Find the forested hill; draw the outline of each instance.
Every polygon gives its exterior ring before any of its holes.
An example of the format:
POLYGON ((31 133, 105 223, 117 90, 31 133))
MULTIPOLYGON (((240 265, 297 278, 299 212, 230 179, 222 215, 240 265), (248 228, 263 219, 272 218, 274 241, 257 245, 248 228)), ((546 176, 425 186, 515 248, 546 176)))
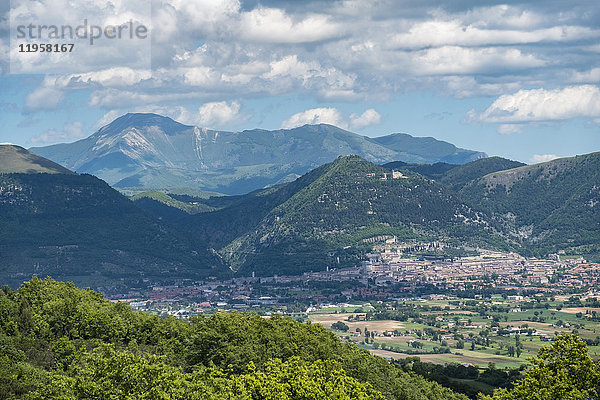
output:
POLYGON ((15 287, 35 273, 41 276, 49 275, 78 282, 83 285, 110 291, 134 286, 144 279, 159 279, 163 281, 178 279, 193 279, 211 274, 218 274, 221 263, 202 242, 197 241, 158 220, 155 216, 148 214, 104 182, 90 175, 33 173, 29 174, 0 174, 0 280, 15 287))
POLYGON ((474 207, 484 210, 491 215, 504 219, 509 229, 522 240, 524 250, 539 255, 562 250, 576 254, 600 254, 600 152, 573 157, 557 159, 552 161, 494 172, 473 180, 462 186, 459 192, 462 198, 474 207))
POLYGON ((467 400, 464 396, 413 374, 404 372, 380 357, 374 356, 354 345, 343 343, 333 334, 318 324, 302 324, 275 314, 268 320, 254 314, 220 313, 207 317, 193 317, 190 321, 159 317, 141 312, 134 312, 125 304, 106 301, 100 293, 51 280, 34 279, 15 291, 0 288, 0 399, 32 399, 61 400, 88 399, 224 399, 338 399, 467 400))
POLYGON ((297 274, 305 271, 324 269, 328 266, 354 265, 360 261, 361 252, 369 250, 363 240, 378 235, 394 235, 402 239, 423 239, 434 238, 476 243, 502 243, 502 239, 497 238, 483 214, 465 205, 454 193, 437 183, 413 172, 393 173, 358 156, 343 156, 311 172, 311 181, 297 189, 288 199, 273 207, 252 229, 232 241, 222 249, 222 253, 234 270, 246 273, 253 271, 260 275, 271 274, 297 274))
MULTIPOLYGON (((465 396, 396 367, 384 359, 352 344, 344 343, 320 324, 300 323, 276 314, 267 319, 252 313, 218 313, 208 317, 202 315, 186 320, 159 317, 141 312, 134 312, 125 304, 108 302, 99 292, 78 289, 72 284, 34 278, 14 291, 5 286, 0 292, 0 399, 44 400, 125 399, 148 400, 232 400, 322 400, 468 400, 465 396)), ((597 400, 600 383, 600 367, 589 357, 585 342, 575 335, 561 332, 550 346, 543 346, 531 362, 532 366, 511 389, 498 389, 490 396, 479 396, 483 400, 568 399, 597 400)))

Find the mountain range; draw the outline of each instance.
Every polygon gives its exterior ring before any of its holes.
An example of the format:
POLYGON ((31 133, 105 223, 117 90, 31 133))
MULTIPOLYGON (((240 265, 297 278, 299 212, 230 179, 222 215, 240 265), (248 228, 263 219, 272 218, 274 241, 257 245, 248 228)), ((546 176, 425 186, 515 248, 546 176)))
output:
MULTIPOLYGON (((243 275, 253 272, 259 275, 294 273, 340 266, 356 265, 371 248, 375 238, 395 236, 400 240, 443 241, 456 248, 479 247, 516 251, 529 256, 542 256, 562 250, 568 254, 583 255, 597 259, 600 254, 600 196, 600 152, 530 166, 498 157, 483 158, 463 165, 439 164, 429 165, 395 162, 379 166, 356 156, 343 156, 308 173, 295 181, 252 192, 246 195, 195 199, 192 203, 209 207, 214 211, 189 214, 180 209, 178 214, 173 213, 174 207, 158 200, 135 201, 150 212, 207 242, 223 256, 230 268, 243 275)), ((187 200, 182 196, 172 195, 175 199, 187 200)))
POLYGON ((33 274, 43 276, 47 275, 102 289, 106 292, 142 285, 144 280, 174 281, 195 279, 210 274, 214 275, 223 270, 221 260, 200 241, 193 241, 190 237, 145 211, 101 180, 88 174, 79 175, 16 146, 0 145, 0 279, 3 283, 18 285, 33 274))
POLYGON ((216 131, 182 124, 161 115, 136 113, 123 115, 88 137, 73 143, 31 148, 31 151, 78 173, 89 173, 102 179, 115 188, 168 188, 183 187, 216 191, 228 194, 242 194, 274 184, 291 181, 311 170, 342 155, 354 154, 376 163, 395 161, 418 163, 446 162, 453 164, 462 164, 485 157, 485 153, 462 149, 449 143, 426 137, 422 138, 400 133, 374 138, 365 137, 330 125, 307 125, 293 129, 267 130, 258 129, 235 132, 216 131))
MULTIPOLYGON (((441 241, 460 253, 480 247, 516 251, 527 256, 544 256, 552 252, 564 251, 568 255, 581 255, 596 260, 600 259, 600 152, 531 165, 496 157, 482 158, 460 165, 439 161, 429 164, 394 161, 379 165, 357 155, 340 156, 309 171, 289 182, 277 183, 243 194, 226 196, 211 192, 176 190, 152 190, 127 198, 93 175, 75 173, 58 164, 16 146, 0 146, 0 279, 13 284, 32 274, 49 275, 109 291, 120 286, 139 287, 146 282, 163 283, 197 279, 207 276, 297 274, 307 271, 356 265, 377 242, 393 236, 400 240, 423 241, 441 241)), ((144 115, 148 127, 129 130, 130 121, 121 120, 121 132, 155 132, 143 147, 156 149, 160 143, 181 140, 188 127, 162 117, 144 115), (163 122, 162 137, 153 126, 163 122), (172 132, 173 138, 165 139, 164 128, 172 132)), ((119 170, 110 161, 126 155, 115 150, 103 159, 107 170, 119 170)), ((296 135, 303 129, 346 132, 333 127, 321 125, 300 128, 296 135)), ((97 144, 106 139, 104 146, 123 149, 122 144, 111 146, 108 135, 96 134, 97 144)), ((157 160, 155 168, 159 172, 163 161, 157 160)), ((71 144, 83 147, 85 140, 71 144)))

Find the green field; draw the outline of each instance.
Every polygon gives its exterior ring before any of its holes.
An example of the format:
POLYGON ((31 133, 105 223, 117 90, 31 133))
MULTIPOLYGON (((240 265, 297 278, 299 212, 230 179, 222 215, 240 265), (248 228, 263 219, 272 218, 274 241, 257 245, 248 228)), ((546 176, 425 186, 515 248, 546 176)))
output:
MULTIPOLYGON (((309 318, 314 322, 321 323, 328 328, 336 321, 343 321, 349 328, 347 332, 333 331, 346 340, 356 343, 376 354, 395 359, 418 356, 421 360, 438 364, 453 363, 471 364, 484 369, 491 361, 499 368, 517 368, 537 354, 538 350, 557 334, 564 331, 577 333, 581 338, 593 341, 600 335, 600 323, 584 318, 596 309, 566 307, 563 301, 548 302, 548 308, 526 309, 528 300, 505 300, 500 295, 486 301, 487 306, 496 305, 495 312, 473 312, 473 304, 484 304, 482 300, 469 299, 431 300, 419 300, 374 304, 370 313, 366 310, 336 307, 324 308, 310 314, 309 318), (385 312, 397 309, 410 309, 413 317, 399 321, 388 319, 369 319, 378 311, 385 312), (433 330, 444 335, 435 339, 425 333, 433 330), (508 334, 506 330, 521 328, 521 335, 508 334), (363 333, 366 328, 373 335, 366 341, 363 333), (449 353, 437 353, 442 347, 442 340, 449 353), (385 331, 395 331, 395 336, 384 335, 385 331), (459 342, 463 343, 464 348, 457 348, 459 342), (418 341, 417 347, 413 346, 413 341, 418 341), (515 350, 520 346, 520 354, 515 350), (363 316, 358 321, 357 315, 363 316), (421 317, 415 318, 415 313, 421 317)), ((600 358, 600 346, 589 345, 589 354, 594 358, 600 358)))

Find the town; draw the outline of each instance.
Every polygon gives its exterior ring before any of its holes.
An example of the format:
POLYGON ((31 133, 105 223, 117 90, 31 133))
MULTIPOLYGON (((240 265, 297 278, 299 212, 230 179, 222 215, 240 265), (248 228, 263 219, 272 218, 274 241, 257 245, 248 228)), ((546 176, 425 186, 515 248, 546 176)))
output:
POLYGON ((221 311, 251 311, 267 317, 275 313, 287 315, 300 322, 320 323, 344 340, 358 345, 374 353, 399 362, 417 356, 421 361, 445 365, 454 363, 483 368, 491 363, 502 368, 517 368, 559 332, 575 332, 585 339, 594 358, 600 356, 600 331, 596 328, 600 318, 600 265, 577 257, 555 254, 545 259, 525 258, 515 253, 470 248, 467 255, 455 258, 432 256, 448 249, 446 243, 398 243, 394 237, 380 237, 374 251, 368 254, 360 266, 306 273, 297 276, 239 277, 226 280, 209 279, 202 282, 157 286, 145 291, 135 291, 112 297, 113 301, 127 302, 134 309, 143 310, 166 317, 184 318, 221 311))
POLYGON ((580 258, 571 258, 556 253, 545 259, 525 258, 517 254, 477 249, 478 254, 451 259, 409 256, 416 251, 443 250, 445 243, 397 243, 395 238, 382 238, 385 244, 374 247, 378 252, 368 253, 361 265, 350 268, 328 268, 323 271, 307 272, 301 275, 260 277, 235 277, 224 281, 213 278, 198 282, 175 282, 171 285, 152 286, 148 289, 132 288, 126 293, 110 295, 111 299, 129 303, 133 308, 148 310, 167 315, 187 316, 197 313, 234 309, 242 310, 247 309, 285 312, 290 308, 297 309, 296 305, 302 305, 304 309, 325 304, 386 300, 400 297, 411 298, 444 294, 453 294, 463 298, 467 294, 480 298, 485 294, 506 294, 518 298, 528 293, 540 293, 560 295, 577 291, 584 293, 589 289, 600 287, 600 265, 580 258))

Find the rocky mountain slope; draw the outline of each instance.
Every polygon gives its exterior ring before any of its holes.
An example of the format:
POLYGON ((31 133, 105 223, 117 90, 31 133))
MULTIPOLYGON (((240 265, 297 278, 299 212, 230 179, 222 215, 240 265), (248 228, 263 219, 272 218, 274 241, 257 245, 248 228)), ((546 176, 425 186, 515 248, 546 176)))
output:
POLYGON ((283 129, 272 131, 258 129, 239 132, 214 131, 181 124, 169 118, 153 114, 126 114, 105 126, 89 137, 73 143, 31 148, 32 151, 79 173, 89 173, 99 177, 114 187, 121 188, 141 187, 150 189, 180 187, 219 191, 228 194, 241 194, 276 183, 291 181, 312 169, 331 161, 340 155, 357 154, 369 161, 379 163, 400 160, 408 162, 431 163, 442 161, 460 164, 486 157, 484 153, 457 148, 451 144, 430 138, 419 138, 404 134, 394 134, 377 138, 369 138, 329 125, 309 125, 287 130, 283 129))

